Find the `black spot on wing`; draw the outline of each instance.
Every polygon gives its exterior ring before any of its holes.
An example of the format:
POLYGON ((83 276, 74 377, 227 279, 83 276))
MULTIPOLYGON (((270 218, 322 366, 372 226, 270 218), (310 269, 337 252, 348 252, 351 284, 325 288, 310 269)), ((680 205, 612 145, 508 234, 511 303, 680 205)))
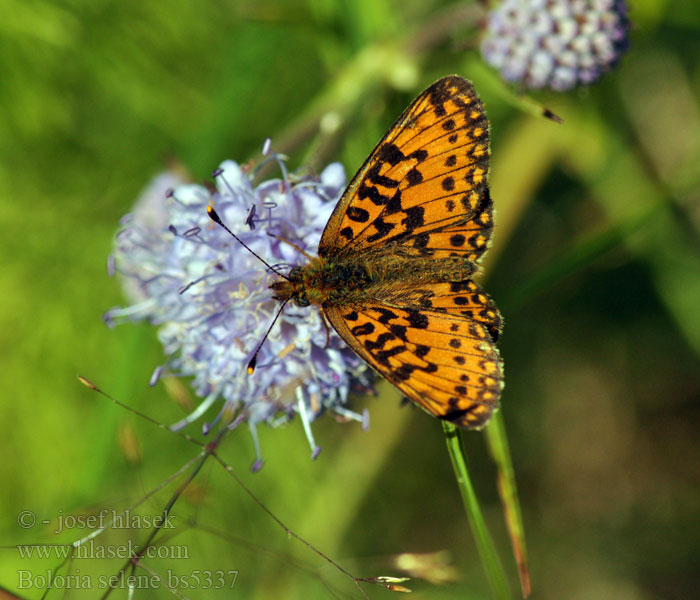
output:
POLYGON ((444 105, 450 98, 450 93, 448 89, 446 80, 441 80, 428 89, 429 93, 428 99, 432 105, 436 115, 440 117, 445 116, 447 113, 446 109, 444 105))
POLYGON ((474 285, 471 281, 467 280, 466 281, 456 282, 450 282, 450 292, 455 293, 464 291, 468 291, 474 289, 474 285))
POLYGON ((427 316, 419 311, 414 309, 407 309, 407 319, 411 327, 419 329, 426 329, 429 323, 429 320, 427 316))
POLYGON ((418 169, 414 167, 406 174, 406 179, 408 182, 409 186, 413 186, 418 184, 423 181, 423 175, 418 169))
POLYGON ((398 354, 400 354, 406 351, 406 347, 402 345, 385 350, 381 350, 373 355, 380 364, 387 366, 389 365, 389 358, 398 354))
POLYGON ((383 324, 388 324, 390 321, 398 318, 397 314, 391 310, 383 307, 373 307, 373 311, 374 310, 382 315, 378 319, 379 322, 383 324))
POLYGON ((354 206, 349 206, 346 214, 349 219, 356 222, 362 223, 366 223, 369 219, 369 213, 367 210, 354 206))
POLYGON ((388 215, 394 214, 402 210, 401 191, 397 189, 395 193, 386 205, 384 211, 385 214, 388 215))
POLYGON ((389 326, 392 334, 393 334, 398 338, 404 341, 407 341, 407 327, 403 325, 393 324, 389 326))
POLYGON ((399 186, 399 182, 393 179, 383 175, 382 176, 379 172, 383 163, 377 163, 368 171, 366 176, 368 180, 375 184, 380 185, 387 188, 394 188, 399 186))
POLYGON ((389 201, 389 197, 384 195, 380 194, 376 187, 372 186, 368 186, 366 183, 362 183, 362 184, 358 190, 358 199, 368 199, 377 206, 383 206, 389 201))
POLYGON ((415 206, 406 210, 406 216, 401 223, 406 226, 406 230, 411 231, 424 225, 424 216, 425 210, 423 206, 415 206))
POLYGON ((411 375, 415 369, 415 366, 410 364, 402 364, 401 366, 391 372, 395 378, 400 381, 405 381, 410 378, 411 375))
POLYGON ((430 236, 429 233, 420 233, 414 237, 413 246, 417 248, 426 248, 430 240, 430 236))
POLYGON ((393 166, 401 162, 406 158, 397 146, 392 143, 386 143, 379 149, 378 158, 380 162, 387 162, 393 166))
POLYGON ((375 326, 371 322, 367 322, 356 326, 351 329, 351 333, 356 337, 369 335, 375 331, 375 326))
POLYGON ((376 233, 370 235, 367 239, 368 242, 373 242, 379 240, 387 235, 395 228, 395 224, 385 222, 381 217, 376 219, 375 219, 372 225, 376 230, 376 233))
POLYGON ((417 345, 416 346, 414 352, 416 356, 417 356, 421 358, 427 355, 430 351, 430 347, 425 345, 419 345, 421 344, 417 345))
POLYGON ((455 234, 450 237, 450 244, 455 247, 458 247, 463 246, 466 240, 465 236, 461 234, 455 234))
POLYGON ((464 417, 468 414, 474 411, 479 405, 478 404, 474 404, 463 409, 455 409, 451 410, 444 414, 439 416, 440 419, 449 421, 454 422, 462 422, 464 417))
POLYGON ((390 333, 386 332, 379 335, 376 340, 366 340, 364 343, 365 348, 369 351, 376 356, 376 353, 372 352, 375 350, 382 350, 387 343, 388 342, 396 339, 396 337, 390 333))

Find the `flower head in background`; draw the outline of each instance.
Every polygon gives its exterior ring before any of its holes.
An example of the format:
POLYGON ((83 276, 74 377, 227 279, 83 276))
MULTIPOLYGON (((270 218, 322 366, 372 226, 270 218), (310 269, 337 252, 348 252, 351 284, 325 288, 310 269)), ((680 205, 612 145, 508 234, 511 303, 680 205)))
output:
MULTIPOLYGON (((265 265, 209 219, 205 208, 211 204, 231 230, 256 253, 282 272, 305 260, 298 250, 278 238, 285 239, 314 254, 323 229, 345 185, 345 172, 340 164, 331 164, 317 177, 295 177, 287 172, 282 158, 264 147, 265 162, 276 161, 283 176, 254 185, 250 174, 233 161, 226 161, 215 172, 215 190, 187 183, 173 172, 157 176, 121 223, 109 269, 120 274, 131 306, 114 308, 104 314, 107 323, 145 320, 159 327, 159 337, 169 358, 155 371, 151 384, 164 375, 191 376, 195 391, 204 399, 194 412, 172 427, 176 430, 194 421, 220 399, 224 404, 215 422, 225 413, 238 415, 233 423, 248 422, 257 454, 254 470, 262 465, 255 427, 262 422, 274 426, 300 415, 315 458, 320 449, 313 440, 310 423, 326 409, 367 424, 367 414, 359 415, 344 407, 350 388, 369 389, 368 370, 364 362, 346 347, 334 331, 327 332, 318 311, 287 307, 263 344, 253 376, 246 374, 247 365, 280 307, 268 286, 280 277, 266 270, 265 265)), ((213 422, 203 426, 207 433, 213 422)))
POLYGON ((504 79, 531 89, 549 88, 558 91, 567 91, 579 85, 592 84, 616 64, 628 46, 629 24, 624 0, 504 0, 489 13, 487 28, 481 47, 482 54, 487 63, 498 69, 504 79))

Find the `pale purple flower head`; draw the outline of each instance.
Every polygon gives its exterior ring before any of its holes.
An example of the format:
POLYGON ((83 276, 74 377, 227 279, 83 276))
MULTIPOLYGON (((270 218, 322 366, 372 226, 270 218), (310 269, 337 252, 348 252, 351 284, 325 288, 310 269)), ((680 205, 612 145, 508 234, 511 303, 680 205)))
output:
POLYGON ((567 91, 579 85, 590 85, 615 66, 628 46, 629 25, 625 0, 504 0, 489 13, 487 28, 480 48, 484 59, 499 71, 504 79, 530 89, 550 88, 556 91, 567 91))
POLYGON ((255 427, 262 422, 272 426, 289 421, 298 412, 315 457, 321 449, 315 444, 309 424, 327 409, 367 425, 367 414, 359 415, 344 407, 351 389, 370 389, 368 368, 331 329, 329 335, 317 308, 288 305, 262 346, 253 376, 245 371, 279 307, 268 286, 279 278, 224 230, 210 220, 205 209, 212 204, 224 222, 246 245, 282 273, 307 261, 299 251, 273 235, 285 239, 315 255, 322 231, 345 185, 345 171, 339 163, 328 165, 318 177, 288 174, 282 159, 265 144, 263 165, 273 161, 281 169, 282 177, 253 185, 253 175, 233 161, 226 161, 214 172, 215 190, 186 182, 173 172, 157 176, 138 200, 133 211, 122 219, 109 269, 120 274, 131 306, 114 308, 105 314, 106 323, 145 320, 156 325, 168 359, 155 370, 151 383, 166 375, 191 376, 193 388, 204 399, 194 412, 172 427, 176 430, 192 422, 218 401, 224 403, 215 421, 204 426, 205 434, 224 412, 238 416, 233 423, 248 422, 257 454, 254 470, 262 465, 255 427))

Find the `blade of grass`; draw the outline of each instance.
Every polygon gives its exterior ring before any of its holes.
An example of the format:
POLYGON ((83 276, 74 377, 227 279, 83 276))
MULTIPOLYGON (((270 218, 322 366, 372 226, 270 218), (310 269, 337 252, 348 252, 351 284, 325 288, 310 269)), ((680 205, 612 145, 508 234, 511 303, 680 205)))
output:
POLYGON ((468 473, 465 456, 459 433, 455 426, 447 422, 442 422, 448 450, 469 523, 473 533, 482 564, 491 588, 493 597, 499 600, 511 598, 510 590, 504 570, 483 517, 480 506, 468 473))

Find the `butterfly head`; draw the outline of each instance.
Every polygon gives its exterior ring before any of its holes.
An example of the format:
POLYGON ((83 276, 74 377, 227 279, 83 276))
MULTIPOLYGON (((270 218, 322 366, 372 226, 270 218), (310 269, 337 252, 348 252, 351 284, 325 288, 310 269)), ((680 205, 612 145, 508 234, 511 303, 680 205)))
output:
POLYGON ((310 302, 307 296, 307 291, 303 268, 298 266, 291 269, 286 279, 275 282, 270 286, 274 293, 273 297, 282 302, 291 300, 300 307, 304 307, 309 306, 310 302))

